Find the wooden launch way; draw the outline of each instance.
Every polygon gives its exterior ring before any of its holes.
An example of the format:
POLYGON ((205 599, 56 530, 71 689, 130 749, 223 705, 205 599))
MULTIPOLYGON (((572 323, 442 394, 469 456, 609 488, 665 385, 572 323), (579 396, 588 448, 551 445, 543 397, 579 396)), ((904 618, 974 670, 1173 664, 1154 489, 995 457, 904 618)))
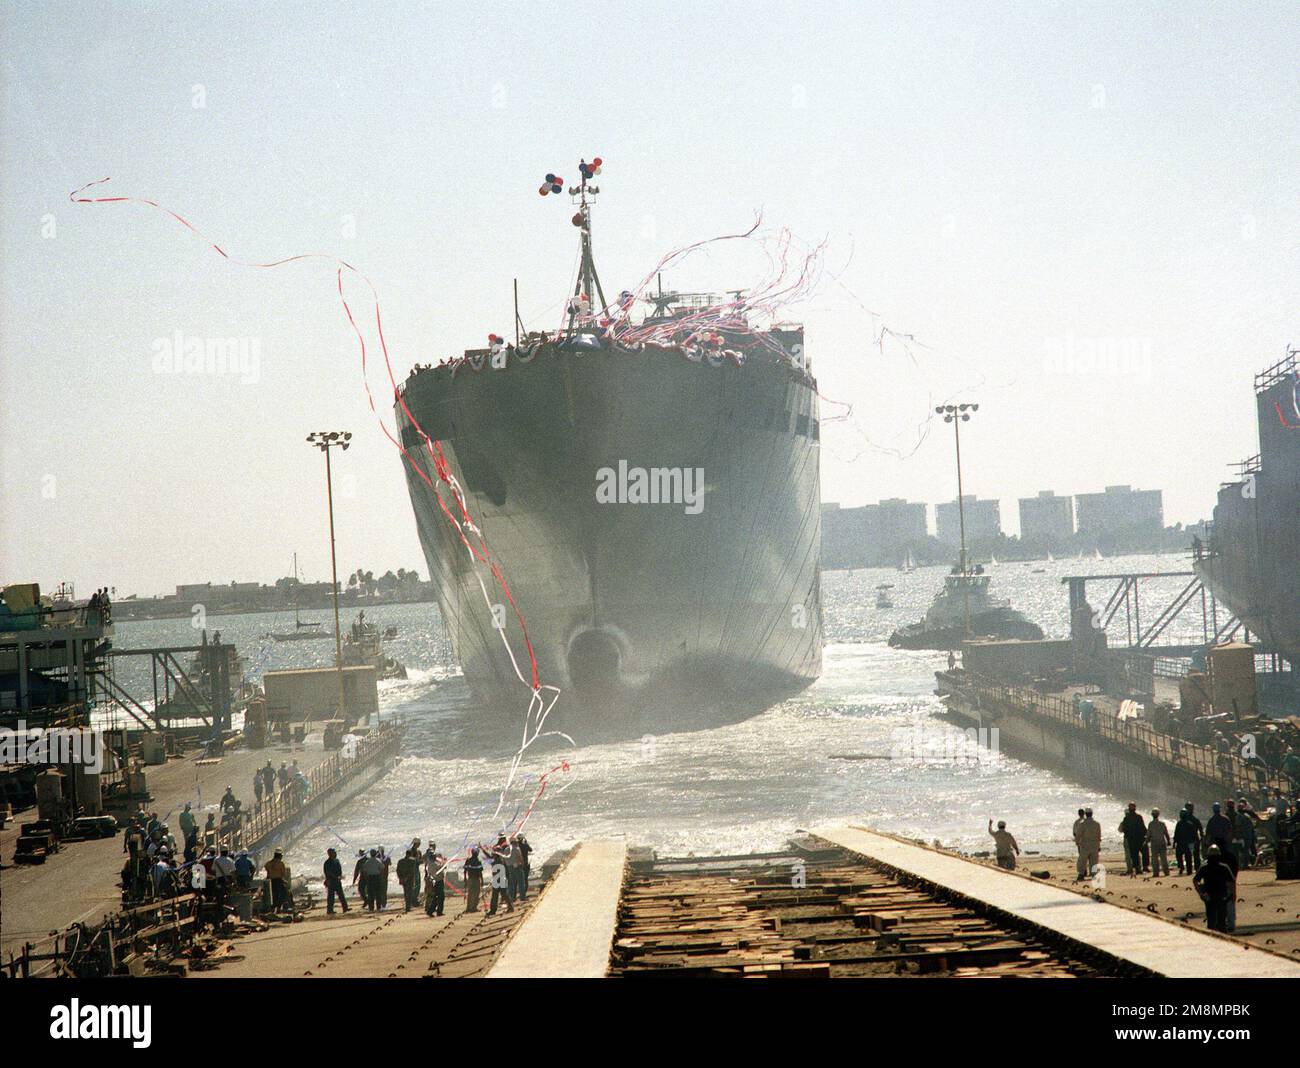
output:
POLYGON ((1210 932, 1192 928, 1104 902, 1067 889, 858 827, 819 828, 811 832, 818 838, 866 859, 870 863, 931 890, 987 910, 992 917, 1040 932, 1046 939, 1059 939, 1077 948, 1088 948, 1154 975, 1179 978, 1300 978, 1300 963, 1210 932))

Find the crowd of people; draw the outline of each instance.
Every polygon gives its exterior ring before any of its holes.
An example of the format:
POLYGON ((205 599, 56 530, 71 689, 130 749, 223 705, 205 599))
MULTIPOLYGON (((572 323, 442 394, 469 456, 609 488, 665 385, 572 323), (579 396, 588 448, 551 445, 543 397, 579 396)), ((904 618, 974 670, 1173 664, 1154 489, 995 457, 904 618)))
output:
MULTIPOLYGON (((1189 877, 1205 906, 1207 928, 1227 933, 1235 929, 1239 871, 1259 864, 1264 847, 1291 835, 1300 821, 1300 803, 1289 803, 1279 794, 1262 817, 1243 796, 1213 803, 1211 815, 1202 823, 1191 800, 1185 803, 1171 828, 1157 807, 1145 818, 1135 802, 1129 802, 1117 827, 1124 846, 1125 874, 1132 877, 1146 875, 1170 877, 1172 872, 1169 855, 1171 845, 1178 877, 1189 877)), ((1090 807, 1079 808, 1071 831, 1077 854, 1076 881, 1096 880, 1102 871, 1100 860, 1103 828, 1090 807)), ((1004 869, 1015 870, 1021 849, 1003 820, 995 828, 991 819, 987 829, 994 842, 996 864, 1004 869)))
MULTIPOLYGON (((350 886, 367 912, 387 909, 390 874, 396 874, 404 912, 420 908, 422 893, 424 910, 428 916, 441 916, 445 913, 449 871, 454 863, 438 851, 433 841, 423 848, 417 837, 396 861, 383 847, 357 850, 350 886)), ((532 847, 522 833, 511 836, 501 833, 493 845, 470 847, 460 864, 461 886, 452 889, 465 898, 464 912, 478 912, 483 895, 485 870, 490 881, 491 897, 485 914, 494 915, 503 907, 509 912, 528 897, 532 847)), ((350 910, 342 863, 335 848, 329 848, 323 866, 327 914, 334 915, 337 905, 343 914, 350 910)))

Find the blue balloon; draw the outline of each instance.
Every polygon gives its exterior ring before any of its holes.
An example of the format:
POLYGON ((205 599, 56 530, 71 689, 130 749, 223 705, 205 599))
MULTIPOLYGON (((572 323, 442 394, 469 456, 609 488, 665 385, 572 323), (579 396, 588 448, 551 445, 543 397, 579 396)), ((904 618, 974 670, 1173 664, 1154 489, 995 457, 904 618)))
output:
POLYGON ((553 192, 558 193, 562 193, 562 186, 556 184, 551 187, 553 192))
POLYGON ((545 181, 549 183, 554 183, 556 180, 555 174, 549 173, 545 177, 545 181))

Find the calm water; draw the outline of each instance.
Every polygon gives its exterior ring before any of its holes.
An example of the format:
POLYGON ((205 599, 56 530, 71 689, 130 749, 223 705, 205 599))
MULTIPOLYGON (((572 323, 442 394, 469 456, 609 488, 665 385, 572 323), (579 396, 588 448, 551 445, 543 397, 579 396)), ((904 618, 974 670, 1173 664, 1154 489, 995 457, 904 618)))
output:
MULTIPOLYGON (((382 627, 397 625, 399 637, 388 646, 411 674, 407 681, 381 683, 381 709, 402 712, 410 725, 405 757, 396 770, 300 841, 289 860, 302 871, 314 870, 325 848, 403 847, 415 836, 435 839, 444 851, 484 837, 528 806, 537 793, 537 776, 566 759, 572 770, 555 775, 526 826, 540 857, 584 837, 616 834, 671 854, 777 849, 793 831, 825 821, 862 820, 883 829, 967 848, 987 848, 986 820, 1005 818, 1024 849, 1071 853, 1069 830, 1076 807, 1091 803, 1106 829, 1118 823, 1122 801, 1000 754, 953 760, 956 730, 934 718, 933 674, 947 654, 890 650, 884 642, 892 628, 920 617, 942 581, 945 569, 932 566, 907 575, 892 569, 829 573, 823 578, 827 642, 824 675, 810 690, 756 717, 717 729, 666 734, 609 744, 566 744, 547 739, 529 749, 500 815, 493 815, 522 731, 526 693, 516 713, 489 716, 471 707, 433 605, 379 606, 366 614, 382 627), (895 609, 874 608, 875 586, 892 582, 895 609), (865 754, 877 759, 837 760, 832 754, 865 754)), ((1175 571, 1187 568, 1185 557, 1169 555, 994 566, 992 587, 1056 638, 1068 634, 1064 575, 1118 571, 1175 571)), ((276 643, 262 636, 292 619, 264 614, 209 618, 208 622, 250 659, 250 672, 332 663, 333 642, 276 643)), ((193 643, 195 636, 187 620, 126 622, 116 626, 118 647, 193 643)), ((1171 810, 1174 798, 1137 798, 1171 810)), ((1187 580, 1160 580, 1171 595, 1187 580)), ((148 673, 141 670, 133 682, 145 689, 148 673)), ((303 616, 331 624, 329 612, 303 616)))

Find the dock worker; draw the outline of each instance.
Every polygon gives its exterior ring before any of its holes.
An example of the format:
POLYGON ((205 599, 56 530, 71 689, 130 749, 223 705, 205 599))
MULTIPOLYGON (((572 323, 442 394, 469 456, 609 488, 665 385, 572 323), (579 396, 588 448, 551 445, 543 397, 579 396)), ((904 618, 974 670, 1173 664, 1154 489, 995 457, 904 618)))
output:
POLYGON ((378 856, 383 866, 382 875, 377 881, 377 889, 379 900, 379 907, 385 910, 387 903, 390 870, 392 866, 392 859, 381 845, 378 849, 378 856))
POLYGON ((358 892, 364 907, 368 908, 369 903, 368 886, 363 876, 363 866, 367 855, 365 849, 360 849, 357 853, 352 880, 352 885, 359 888, 358 892))
POLYGON ((522 899, 522 889, 524 856, 520 841, 517 836, 510 844, 511 848, 506 860, 507 874, 507 897, 512 904, 522 899))
POLYGON ((1151 809, 1151 818, 1147 828, 1147 841, 1150 851, 1151 866, 1152 874, 1168 876, 1170 872, 1167 855, 1167 851, 1170 840, 1168 825, 1160 818, 1160 809, 1151 809))
POLYGON ((1002 820, 998 821, 996 832, 991 818, 988 822, 988 833, 993 837, 995 844, 995 856, 997 865, 1001 868, 1008 870, 1016 870, 1016 857, 1020 852, 1020 848, 1013 835, 1006 830, 1006 822, 1002 820))
POLYGON ((409 848, 396 865, 398 880, 403 892, 403 903, 405 912, 409 912, 418 902, 418 895, 420 868, 420 861, 418 852, 409 848))
POLYGON ((1125 814, 1118 828, 1125 842, 1126 875, 1138 875, 1149 869, 1149 852, 1146 840, 1147 831, 1145 821, 1137 810, 1136 802, 1129 801, 1125 814))
POLYGON ((486 915, 496 915, 500 901, 504 900, 508 912, 514 909, 510 883, 509 870, 513 862, 513 847, 503 832, 490 851, 492 894, 486 915))
POLYGON ((196 819, 192 809, 192 803, 187 801, 184 805, 183 809, 178 818, 179 825, 182 833, 182 840, 188 839, 191 831, 195 829, 196 825, 196 819))
POLYGON ((233 787, 228 784, 220 801, 220 811, 224 817, 238 810, 239 804, 233 793, 233 787))
POLYGON ((466 912, 471 913, 478 911, 478 904, 482 886, 483 866, 478 847, 473 847, 463 864, 463 872, 466 884, 466 912))
POLYGON ((1089 807, 1084 808, 1084 820, 1080 830, 1080 836, 1084 851, 1085 879, 1098 871, 1102 833, 1100 823, 1093 817, 1093 810, 1089 807))
POLYGON ((1072 826, 1072 838, 1075 843, 1077 852, 1076 881, 1081 881, 1087 877, 1088 871, 1084 848, 1081 838, 1081 829, 1085 821, 1085 811, 1082 807, 1077 812, 1077 817, 1072 826))
POLYGON ((236 884, 240 890, 248 890, 251 886, 255 867, 252 860, 246 851, 241 851, 236 858, 235 863, 236 884))
POLYGON ((160 898, 173 896, 175 885, 174 871, 165 854, 159 854, 152 868, 152 879, 154 896, 160 898))
POLYGON ((516 839, 516 848, 520 851, 521 857, 519 869, 519 876, 518 897, 522 900, 527 900, 529 878, 531 869, 530 858, 533 848, 524 835, 520 834, 516 839))
POLYGON ((1212 804, 1212 814, 1205 824, 1205 839, 1208 843, 1220 845, 1221 852, 1230 850, 1234 830, 1233 823, 1227 816, 1223 814, 1221 804, 1217 801, 1212 804))
POLYGON ((444 915, 445 899, 445 872, 446 860, 436 849, 436 843, 431 841, 424 855, 424 874, 426 898, 425 906, 426 916, 444 915))
POLYGON ((254 773, 253 782, 253 788, 255 800, 255 808, 260 808, 262 801, 264 790, 264 778, 261 769, 254 773))
POLYGON ((292 913, 292 903, 290 899, 288 883, 288 870, 283 860, 283 852, 279 849, 275 849, 273 858, 265 863, 265 870, 271 892, 273 912, 279 912, 287 903, 292 913))
POLYGON ((1194 875, 1200 866, 1200 823, 1185 806, 1176 821, 1173 836, 1177 866, 1180 875, 1194 875))
POLYGON ((282 792, 288 786, 290 778, 290 774, 288 766, 286 762, 282 761, 277 774, 279 788, 282 792))
POLYGON ((1228 933, 1227 911, 1229 902, 1235 899, 1236 881, 1233 871, 1224 861, 1221 846, 1212 843, 1206 851, 1206 863, 1195 874, 1193 883, 1206 908, 1206 925, 1208 929, 1228 933))
POLYGON ((386 882, 386 867, 377 849, 371 849, 361 863, 361 877, 363 881, 363 894, 366 900, 366 908, 370 911, 381 911, 385 904, 382 884, 386 882))
POLYGON ((268 802, 272 800, 275 792, 276 776, 276 772, 270 760, 268 760, 262 770, 263 790, 265 796, 268 802))
POLYGON ((1254 865, 1258 857, 1258 844, 1256 824, 1258 817, 1244 797, 1238 799, 1237 807, 1238 819, 1238 828, 1242 842, 1243 852, 1241 859, 1242 866, 1249 867, 1254 865))
POLYGON ((327 849, 327 858, 323 865, 323 872, 327 895, 327 915, 334 915, 334 904, 336 896, 341 905, 343 913, 347 913, 349 909, 342 882, 342 866, 337 856, 336 850, 332 847, 327 849))
POLYGON ((224 908, 228 894, 234 885, 236 873, 236 862, 229 854, 229 847, 222 847, 218 856, 213 859, 214 885, 214 899, 217 904, 224 908))

